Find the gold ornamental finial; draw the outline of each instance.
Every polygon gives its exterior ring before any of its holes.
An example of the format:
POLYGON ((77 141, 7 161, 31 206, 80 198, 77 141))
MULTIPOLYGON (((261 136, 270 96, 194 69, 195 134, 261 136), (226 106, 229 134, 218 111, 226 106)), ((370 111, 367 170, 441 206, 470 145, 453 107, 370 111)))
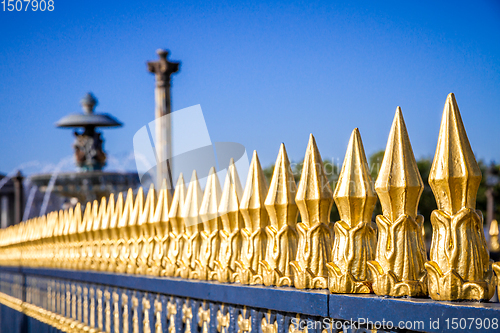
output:
POLYGON ((143 275, 151 271, 151 265, 150 256, 152 252, 153 240, 155 233, 155 225, 154 223, 155 209, 157 205, 156 200, 156 192, 154 188, 154 184, 151 184, 147 194, 143 209, 139 214, 137 225, 139 234, 139 236, 136 242, 138 251, 138 255, 136 263, 137 267, 134 273, 143 275))
POLYGON ((381 202, 383 214, 376 217, 379 234, 375 261, 367 262, 372 274, 374 291, 377 295, 404 296, 426 296, 427 290, 426 271, 424 265, 426 258, 426 250, 422 232, 424 219, 422 215, 417 215, 418 202, 424 187, 412 149, 400 107, 398 107, 395 115, 378 178, 375 185, 376 190, 381 202))
POLYGON ((186 196, 185 202, 182 209, 181 216, 185 225, 184 240, 180 262, 181 267, 176 275, 180 276, 184 278, 189 278, 195 269, 199 254, 201 240, 200 233, 203 229, 199 212, 203 196, 196 172, 194 169, 186 196))
POLYGON ((332 247, 333 232, 329 217, 333 202, 332 191, 325 172, 322 160, 313 135, 311 133, 303 164, 302 172, 296 196, 296 201, 302 220, 297 226, 299 240, 296 260, 291 262, 294 273, 294 284, 297 289, 312 288, 328 288, 328 273, 327 264, 330 260, 332 247))
POLYGON ((260 262, 263 268, 263 282, 266 286, 270 286, 274 285, 279 286, 293 286, 293 272, 289 262, 295 259, 297 248, 297 237, 296 225, 298 214, 298 210, 295 200, 297 189, 284 144, 282 142, 274 168, 273 175, 265 202, 265 207, 269 215, 270 223, 265 229, 267 236, 267 244, 265 260, 260 262))
POLYGON ((183 175, 181 172, 178 179, 173 197, 171 206, 168 214, 169 220, 170 230, 168 246, 168 249, 163 261, 162 266, 164 268, 161 275, 166 276, 174 276, 178 268, 177 262, 180 258, 179 254, 182 250, 183 244, 184 225, 182 222, 181 212, 184 204, 186 190, 183 175))
POLYGON ((332 253, 332 262, 328 263, 329 275, 329 288, 332 293, 371 293, 371 280, 366 261, 373 259, 375 252, 376 234, 371 225, 372 213, 377 200, 369 170, 359 130, 355 128, 351 135, 342 167, 333 196, 340 215, 340 221, 336 222, 334 227, 335 237, 332 253))
POLYGON ((389 136, 382 163, 375 186, 376 190, 381 202, 383 214, 392 221, 396 221, 399 216, 405 214, 415 219, 417 214, 418 203, 423 190, 423 184, 413 152, 402 113, 401 109, 398 105, 389 136))
POLYGON ((238 270, 237 268, 238 281, 245 284, 251 284, 262 283, 262 267, 259 262, 265 259, 265 255, 267 236, 264 228, 268 225, 269 219, 265 206, 265 199, 268 192, 268 188, 264 174, 256 151, 254 151, 248 174, 245 188, 240 205, 240 210, 243 217, 245 226, 241 231, 242 237, 242 251, 239 262, 237 260, 238 270))
POLYGON ((236 168, 234 163, 234 159, 231 158, 224 185, 218 212, 221 217, 222 225, 222 230, 220 231, 221 241, 219 257, 216 263, 217 267, 217 278, 219 282, 233 282, 236 271, 236 262, 239 258, 241 247, 241 237, 240 230, 243 226, 243 220, 239 210, 239 201, 242 195, 242 188, 236 168))
POLYGON ((445 212, 449 215, 453 215, 459 212, 463 207, 475 210, 476 200, 476 196, 482 176, 481 172, 475 158, 467 136, 465 130, 454 94, 450 93, 447 98, 444 109, 442 119, 436 151, 430 172, 429 179, 429 183, 436 198, 438 209, 445 212))
POLYGON ((107 213, 107 201, 105 197, 102 197, 98 208, 93 211, 94 217, 93 225, 92 230, 92 238, 93 256, 90 267, 92 270, 96 270, 100 268, 102 261, 102 252, 103 250, 101 245, 102 241, 106 235, 103 231, 102 226, 107 213))
POLYGON ((139 214, 139 218, 137 224, 142 227, 140 232, 148 236, 154 234, 154 229, 150 229, 152 228, 146 224, 152 224, 155 214, 155 209, 157 205, 156 200, 156 192, 153 184, 151 184, 147 194, 143 209, 139 214))
POLYGON ((161 274, 162 268, 162 260, 166 253, 166 249, 168 249, 169 233, 169 219, 168 214, 172 198, 165 179, 164 179, 160 190, 158 194, 158 199, 153 218, 151 220, 150 224, 153 228, 153 233, 150 261, 150 265, 147 274, 156 276, 161 274))
POLYGON ((196 271, 193 276, 195 278, 205 280, 212 280, 215 276, 215 262, 218 257, 219 252, 220 240, 219 230, 221 227, 221 222, 218 213, 218 209, 222 192, 220 184, 215 168, 213 166, 209 172, 201 205, 199 214, 203 224, 203 230, 201 233, 201 242, 199 259, 197 263, 196 271))
POLYGON ((158 200, 153 219, 152 220, 154 224, 155 230, 155 234, 158 235, 159 239, 163 241, 165 237, 168 237, 169 227, 169 215, 170 206, 172 202, 172 196, 170 191, 167 187, 167 183, 165 178, 158 194, 158 200))
POLYGON ((123 212, 124 204, 123 194, 124 193, 120 192, 117 197, 116 204, 112 205, 112 201, 110 196, 110 204, 107 206, 110 211, 110 219, 109 223, 110 239, 108 245, 109 258, 107 260, 107 265, 103 262, 103 270, 111 271, 112 272, 116 270, 121 247, 124 241, 119 237, 121 236, 119 227, 118 226, 122 216, 123 212))
POLYGON ((428 287, 431 298, 438 300, 488 300, 493 296, 495 279, 493 275, 483 228, 483 219, 481 211, 475 210, 476 196, 482 175, 469 143, 454 95, 449 94, 445 104, 436 152, 429 176, 429 183, 436 198, 438 209, 431 214, 431 221, 433 228, 433 233, 430 254, 430 261, 425 264, 428 274, 428 287))
POLYGON ((138 254, 138 248, 137 239, 139 236, 140 232, 138 225, 137 225, 140 214, 143 210, 144 204, 144 193, 142 187, 139 188, 134 202, 133 190, 129 189, 125 203, 123 213, 120 220, 119 225, 120 238, 121 238, 123 244, 120 248, 121 251, 117 260, 117 272, 124 273, 126 272, 131 274, 135 273, 138 254))

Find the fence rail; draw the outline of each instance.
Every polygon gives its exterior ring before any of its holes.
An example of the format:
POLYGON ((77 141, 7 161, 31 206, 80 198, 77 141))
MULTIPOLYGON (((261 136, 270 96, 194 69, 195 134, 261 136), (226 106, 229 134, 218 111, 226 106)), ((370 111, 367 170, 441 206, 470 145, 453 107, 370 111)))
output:
POLYGON ((436 152, 429 179, 438 207, 431 215, 432 243, 428 256, 422 232, 423 217, 417 214, 423 187, 400 108, 396 112, 377 182, 371 180, 359 130, 353 130, 336 188, 331 190, 314 137, 310 137, 298 187, 292 174, 285 147, 281 145, 270 185, 266 183, 258 157, 254 152, 245 188, 241 186, 234 162, 230 164, 222 189, 214 168, 210 171, 205 190, 201 190, 195 170, 187 189, 181 174, 172 197, 166 185, 156 192, 152 186, 146 196, 141 188, 135 196, 132 191, 88 204, 83 212, 80 206, 33 219, 0 231, 0 303, 30 317, 25 320, 45 323, 63 331, 128 332, 231 332, 293 333, 377 330, 450 331, 467 326, 467 331, 497 330, 500 316, 500 304, 486 302, 494 296, 500 265, 490 259, 484 235, 482 213, 474 208, 481 174, 466 135, 455 98, 451 93, 446 100, 436 152), (334 201, 340 213, 340 220, 334 223, 328 219, 334 201), (371 222, 377 196, 384 212, 371 222))

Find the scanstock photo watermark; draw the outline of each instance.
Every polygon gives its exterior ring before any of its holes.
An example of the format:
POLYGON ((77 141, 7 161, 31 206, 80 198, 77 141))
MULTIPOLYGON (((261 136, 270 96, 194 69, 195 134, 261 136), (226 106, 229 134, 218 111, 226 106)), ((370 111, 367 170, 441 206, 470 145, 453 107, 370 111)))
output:
POLYGON ((304 332, 305 331, 317 330, 329 332, 335 332, 338 330, 347 330, 352 329, 361 330, 366 329, 366 332, 371 332, 371 330, 387 330, 398 329, 423 331, 449 330, 455 330, 462 332, 472 329, 495 332, 499 330, 499 318, 448 318, 444 320, 431 318, 427 320, 412 320, 394 322, 385 320, 373 320, 366 318, 351 318, 350 321, 342 321, 326 318, 317 321, 305 320, 298 318, 292 318, 291 323, 295 326, 295 330, 304 332))
POLYGON ((159 179, 165 179, 167 188, 173 190, 176 182, 182 173, 187 187, 193 179, 191 175, 196 171, 196 176, 203 188, 211 169, 215 168, 219 181, 224 182, 229 167, 233 160, 238 174, 242 177, 241 181, 245 182, 249 167, 249 161, 245 147, 239 143, 231 142, 212 142, 209 133, 200 104, 170 113, 158 118, 139 129, 133 137, 134 157, 138 174, 142 185, 147 188, 151 183, 155 183, 155 189, 165 185, 159 183, 159 179), (165 177, 157 177, 160 171, 165 177))

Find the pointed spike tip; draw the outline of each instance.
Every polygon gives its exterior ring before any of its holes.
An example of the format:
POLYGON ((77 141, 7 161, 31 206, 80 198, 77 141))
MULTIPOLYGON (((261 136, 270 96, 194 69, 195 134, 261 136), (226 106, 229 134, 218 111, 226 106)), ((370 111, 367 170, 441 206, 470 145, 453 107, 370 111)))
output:
POLYGON ((330 211, 333 203, 333 194, 327 177, 324 168, 320 153, 313 135, 311 133, 304 160, 304 162, 296 197, 296 202, 301 214, 303 222, 311 226, 318 222, 325 223, 329 222, 330 211))
POLYGON ((403 214, 416 218, 419 199, 423 190, 423 184, 413 152, 401 109, 397 107, 391 129, 388 139, 384 156, 375 186, 376 190, 381 202, 383 213, 389 220, 394 221, 403 214))
POLYGON ((429 176, 429 183, 434 193, 436 200, 439 209, 453 215, 463 208, 475 209, 476 203, 476 196, 482 176, 481 171, 471 148, 454 94, 450 93, 447 98, 444 108, 436 151, 429 176))
POLYGON ((373 187, 373 183, 370 175, 361 137, 359 130, 356 127, 352 132, 348 145, 342 167, 333 196, 336 204, 338 208, 341 220, 348 224, 352 227, 360 222, 369 222, 376 202, 376 195, 373 187))

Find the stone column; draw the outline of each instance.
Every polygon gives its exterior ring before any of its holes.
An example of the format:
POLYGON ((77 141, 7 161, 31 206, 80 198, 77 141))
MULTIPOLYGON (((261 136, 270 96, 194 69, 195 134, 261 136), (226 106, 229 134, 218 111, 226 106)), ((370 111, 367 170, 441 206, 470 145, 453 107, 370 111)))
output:
POLYGON ((157 118, 155 132, 155 146, 157 154, 157 165, 156 174, 157 180, 156 184, 158 189, 162 182, 166 178, 170 188, 173 188, 173 181, 172 176, 173 172, 171 160, 172 154, 172 125, 169 117, 162 117, 171 113, 170 82, 170 78, 171 74, 178 72, 180 63, 178 62, 171 62, 166 59, 169 53, 167 50, 158 49, 157 53, 160 59, 155 62, 148 62, 148 71, 155 74, 156 79, 155 98, 155 120, 157 118))

